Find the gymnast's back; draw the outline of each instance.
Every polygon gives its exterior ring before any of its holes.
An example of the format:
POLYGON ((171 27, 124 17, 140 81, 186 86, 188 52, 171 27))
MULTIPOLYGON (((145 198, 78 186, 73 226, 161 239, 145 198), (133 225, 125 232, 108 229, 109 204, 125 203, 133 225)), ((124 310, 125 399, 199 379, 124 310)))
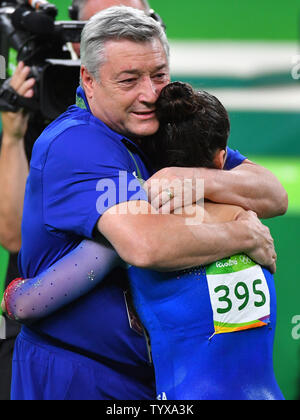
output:
POLYGON ((165 273, 131 267, 129 271, 130 281, 135 307, 150 338, 154 366, 155 370, 158 399, 179 400, 280 400, 284 399, 275 378, 273 366, 273 346, 276 323, 276 300, 274 280, 270 272, 256 264, 245 255, 241 254, 214 263, 206 267, 200 267, 173 273, 165 273))

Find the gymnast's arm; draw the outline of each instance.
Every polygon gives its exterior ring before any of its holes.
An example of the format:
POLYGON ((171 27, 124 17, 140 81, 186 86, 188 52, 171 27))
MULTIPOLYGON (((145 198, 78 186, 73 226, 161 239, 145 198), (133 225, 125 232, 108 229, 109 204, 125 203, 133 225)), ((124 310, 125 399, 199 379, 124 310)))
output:
POLYGON ((9 285, 4 294, 4 298, 2 302, 2 309, 7 313, 10 318, 22 323, 31 323, 38 319, 45 317, 87 293, 100 283, 107 274, 115 267, 120 264, 120 259, 113 250, 98 243, 88 240, 83 240, 76 248, 45 271, 33 278, 25 279, 16 279, 9 285))

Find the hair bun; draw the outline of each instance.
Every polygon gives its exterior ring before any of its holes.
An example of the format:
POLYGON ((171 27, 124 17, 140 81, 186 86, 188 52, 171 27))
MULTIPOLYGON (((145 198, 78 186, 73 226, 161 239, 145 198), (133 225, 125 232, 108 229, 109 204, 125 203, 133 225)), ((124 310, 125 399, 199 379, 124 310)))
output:
POLYGON ((173 82, 168 85, 163 89, 157 102, 157 109, 156 109, 159 121, 163 123, 173 123, 183 121, 189 119, 195 112, 197 108, 194 100, 195 94, 193 88, 188 84, 180 82, 173 82))

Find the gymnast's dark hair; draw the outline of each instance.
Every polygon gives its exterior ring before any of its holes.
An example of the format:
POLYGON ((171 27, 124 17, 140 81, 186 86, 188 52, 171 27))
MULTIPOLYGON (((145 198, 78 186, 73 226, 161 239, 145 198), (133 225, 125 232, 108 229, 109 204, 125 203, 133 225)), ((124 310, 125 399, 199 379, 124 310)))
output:
POLYGON ((156 170, 166 167, 174 166, 181 167, 202 167, 215 168, 214 159, 216 152, 221 149, 226 149, 230 128, 230 124, 228 114, 224 107, 218 99, 209 93, 202 91, 195 91, 189 84, 178 82, 173 82, 166 86, 162 91, 156 105, 156 110, 157 116, 160 122, 160 127, 156 135, 151 138, 144 140, 145 150, 154 166, 156 170))

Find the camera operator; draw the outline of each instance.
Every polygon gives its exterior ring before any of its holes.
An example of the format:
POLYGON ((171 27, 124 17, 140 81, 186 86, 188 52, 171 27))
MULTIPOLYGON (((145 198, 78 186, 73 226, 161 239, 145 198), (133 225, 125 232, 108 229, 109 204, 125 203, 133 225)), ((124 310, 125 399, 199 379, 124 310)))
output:
MULTIPOLYGON (((40 114, 36 113, 31 116, 23 108, 17 112, 2 112, 2 135, 0 139, 0 244, 11 253, 7 272, 6 285, 13 279, 19 276, 17 264, 17 255, 21 246, 21 224, 25 186, 29 170, 29 162, 34 143, 48 123, 40 114)), ((1 337, 0 342, 0 400, 10 400, 11 364, 14 342, 19 330, 19 325, 4 316, 1 322, 5 322, 6 337, 1 337)), ((109 7, 122 4, 150 12, 150 8, 147 0, 74 0, 69 10, 71 19, 85 21, 99 11, 109 7)), ((10 86, 21 96, 25 98, 33 98, 35 81, 33 77, 28 78, 31 69, 20 61, 10 81, 10 86)), ((79 44, 73 44, 74 50, 79 57, 79 44)))

